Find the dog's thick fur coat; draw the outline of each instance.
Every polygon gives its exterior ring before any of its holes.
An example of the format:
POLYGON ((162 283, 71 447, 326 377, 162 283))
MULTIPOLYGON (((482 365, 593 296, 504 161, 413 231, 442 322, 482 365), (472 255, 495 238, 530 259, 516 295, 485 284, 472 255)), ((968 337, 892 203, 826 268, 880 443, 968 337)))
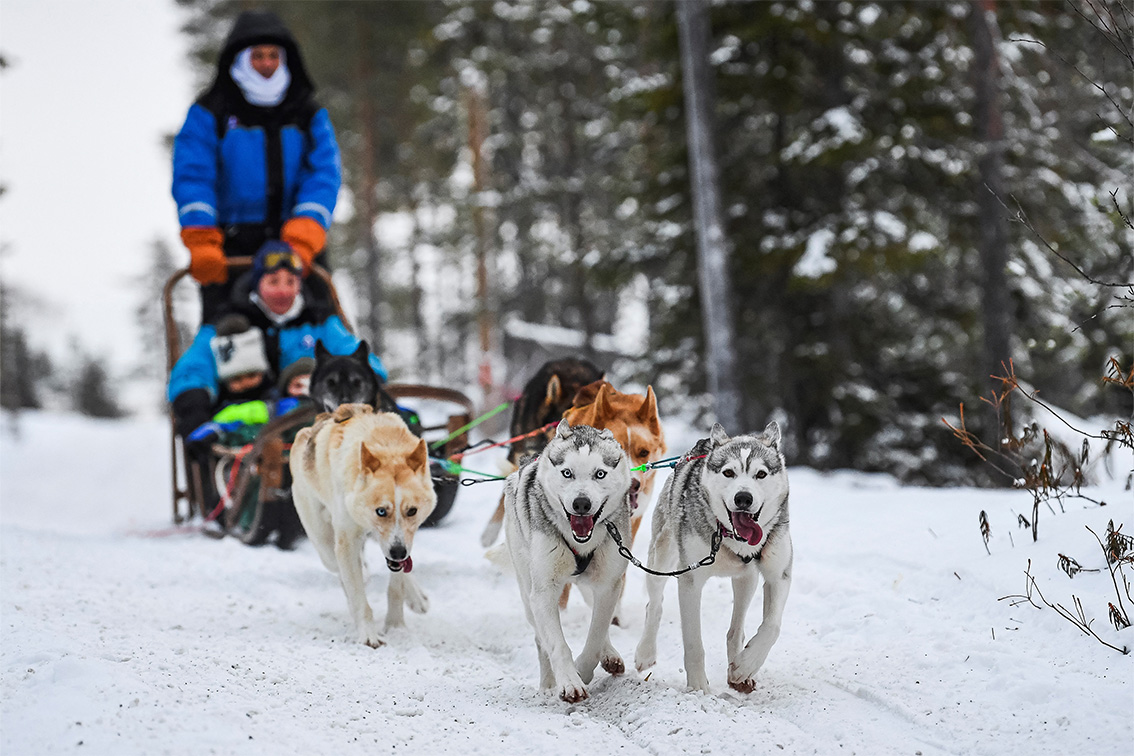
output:
POLYGON ((373 648, 385 643, 366 597, 363 552, 367 535, 375 535, 391 573, 385 629, 404 625, 403 604, 419 614, 426 611, 429 603, 409 573, 412 568, 411 550, 415 533, 437 503, 429 471, 427 444, 412 434, 398 414, 374 412, 367 404, 349 404, 338 407, 333 414, 321 414, 314 425, 298 432, 290 456, 293 501, 304 527, 326 568, 339 575, 360 640, 373 648))
MULTIPOLYGON (((752 692, 755 676, 778 638, 791 581, 793 556, 788 517, 788 484, 778 425, 772 421, 760 435, 729 437, 719 424, 713 427, 710 438, 698 442, 677 467, 662 489, 654 515, 648 565, 652 570, 669 571, 698 561, 710 552, 713 536, 719 533, 724 537, 714 563, 678 576, 678 594, 687 682, 692 689, 709 691, 701 629, 701 595, 705 582, 716 575, 733 579, 733 612, 727 635, 728 685, 742 692, 752 692), (744 620, 761 575, 764 580, 763 618, 755 636, 745 645, 744 620)), ((640 672, 656 662, 656 640, 661 617, 665 577, 647 577, 648 599, 644 629, 634 660, 640 672)))
POLYGON ((553 439, 538 459, 527 463, 507 479, 504 496, 506 541, 528 620, 534 626, 542 688, 555 688, 564 701, 573 702, 587 698, 585 684, 590 682, 598 663, 611 675, 624 672, 624 662, 610 643, 610 625, 627 565, 606 528, 608 521, 625 534, 630 522, 629 490, 631 481, 627 457, 610 432, 585 426, 572 427, 562 420, 553 439), (593 612, 584 648, 573 662, 559 617, 558 600, 565 585, 576 582, 589 596, 593 612))
MULTIPOLYGON (((551 430, 533 435, 526 435, 562 419, 564 412, 572 406, 577 392, 585 386, 603 379, 603 372, 589 361, 579 358, 563 358, 546 362, 526 384, 520 396, 515 402, 510 427, 510 436, 518 439, 509 445, 508 462, 513 472, 525 456, 538 454, 544 449, 553 434, 551 430)), ((497 508, 482 532, 481 541, 486 548, 494 544, 502 526, 504 510, 502 497, 497 508)))

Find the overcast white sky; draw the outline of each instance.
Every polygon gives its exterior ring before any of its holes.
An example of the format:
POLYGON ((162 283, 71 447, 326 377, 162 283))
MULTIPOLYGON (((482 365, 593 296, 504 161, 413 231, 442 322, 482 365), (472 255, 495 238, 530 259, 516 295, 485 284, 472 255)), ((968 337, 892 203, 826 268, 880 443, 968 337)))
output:
POLYGON ((20 312, 39 346, 61 355, 69 337, 77 336, 90 351, 107 356, 116 372, 133 367, 139 338, 131 313, 143 294, 130 281, 147 267, 152 240, 163 237, 174 247, 179 263, 189 259, 179 241, 175 206, 170 195, 171 168, 162 137, 177 130, 196 91, 186 54, 186 42, 178 31, 183 15, 169 0, 0 0, 0 50, 11 66, 0 75, 0 180, 8 189, 0 201, 0 242, 7 250, 0 262, 5 278, 41 304, 20 312))

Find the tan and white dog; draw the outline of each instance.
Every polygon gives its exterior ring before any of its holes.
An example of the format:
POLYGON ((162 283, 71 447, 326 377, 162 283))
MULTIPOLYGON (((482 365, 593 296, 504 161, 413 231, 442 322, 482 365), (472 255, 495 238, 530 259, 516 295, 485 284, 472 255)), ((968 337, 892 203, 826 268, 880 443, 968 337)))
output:
POLYGON ((361 641, 374 648, 386 642, 366 598, 363 554, 366 537, 372 533, 378 542, 391 572, 385 630, 404 625, 403 605, 418 613, 425 613, 429 602, 409 573, 413 565, 410 555, 415 533, 435 507, 436 497, 431 481, 426 443, 412 434, 398 414, 374 412, 367 404, 341 405, 334 413, 320 415, 315 424, 298 432, 290 454, 293 500, 304 527, 326 568, 338 574, 361 641))

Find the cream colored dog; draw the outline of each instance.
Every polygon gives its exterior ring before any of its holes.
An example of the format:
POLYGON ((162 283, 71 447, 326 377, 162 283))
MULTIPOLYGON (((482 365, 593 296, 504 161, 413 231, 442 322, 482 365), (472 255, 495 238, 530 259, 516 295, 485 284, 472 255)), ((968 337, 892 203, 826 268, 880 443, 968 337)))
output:
POLYGON ((428 601, 409 573, 413 565, 410 553, 416 531, 434 509, 436 498, 430 475, 426 443, 412 434, 398 414, 375 412, 367 404, 342 405, 332 414, 321 414, 314 425, 297 433, 290 455, 293 501, 307 534, 327 569, 339 575, 361 641, 374 648, 384 644, 383 630, 404 625, 403 605, 420 614, 428 610, 428 601), (363 555, 366 536, 374 533, 391 572, 385 628, 380 631, 366 597, 363 555))

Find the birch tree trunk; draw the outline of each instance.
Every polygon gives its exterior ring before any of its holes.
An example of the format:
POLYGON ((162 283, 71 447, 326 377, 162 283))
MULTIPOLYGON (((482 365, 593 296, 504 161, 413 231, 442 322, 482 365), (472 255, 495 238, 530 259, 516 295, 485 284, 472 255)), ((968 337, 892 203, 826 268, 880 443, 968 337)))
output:
POLYGON ((714 90, 709 62, 710 31, 705 0, 677 0, 676 4, 690 169, 692 184, 702 318, 707 351, 706 368, 709 389, 713 395, 717 420, 731 433, 741 433, 741 397, 737 381, 729 252, 725 237, 721 207, 719 177, 713 133, 714 90))

